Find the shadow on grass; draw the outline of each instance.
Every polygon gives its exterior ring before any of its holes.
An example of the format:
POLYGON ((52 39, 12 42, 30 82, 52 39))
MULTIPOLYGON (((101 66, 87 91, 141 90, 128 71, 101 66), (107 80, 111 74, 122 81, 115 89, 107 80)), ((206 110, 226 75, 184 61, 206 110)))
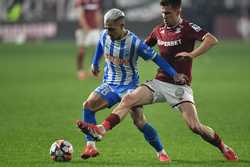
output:
POLYGON ((182 164, 197 165, 207 164, 207 165, 211 164, 209 165, 218 164, 236 164, 234 165, 239 164, 249 164, 250 166, 250 160, 246 160, 232 161, 220 160, 216 160, 200 161, 184 160, 173 160, 172 163, 177 164, 182 164))
POLYGON ((134 166, 136 167, 143 166, 143 164, 150 165, 148 164, 154 165, 151 160, 151 162, 139 161, 126 161, 128 162, 121 161, 123 162, 115 161, 99 161, 89 160, 91 161, 87 160, 85 161, 81 160, 78 160, 70 162, 73 164, 85 164, 91 166, 117 166, 115 167, 122 166, 130 166, 130 167, 134 166))
MULTIPOLYGON (((82 164, 86 164, 96 166, 161 166, 169 164, 167 163, 156 161, 149 161, 145 160, 141 161, 131 161, 123 162, 125 161, 120 162, 116 161, 85 161, 79 160, 78 161, 74 161, 70 162, 73 163, 78 164, 76 163, 82 164)), ((196 166, 210 165, 213 166, 228 165, 232 164, 237 165, 244 165, 249 164, 250 166, 250 160, 229 161, 219 160, 198 161, 187 160, 174 160, 168 165, 175 166, 180 166, 184 165, 191 166, 195 165, 196 166)))
MULTIPOLYGON (((127 162, 123 161, 119 162, 120 161, 100 160, 73 160, 68 162, 64 162, 44 161, 34 161, 30 163, 34 165, 38 165, 46 164, 49 166, 55 164, 59 164, 63 165, 63 164, 67 165, 72 164, 72 166, 80 166, 84 165, 91 166, 108 166, 112 167, 112 166, 116 167, 120 167, 127 166, 132 167, 159 166, 165 166, 169 164, 167 163, 156 161, 148 160, 144 159, 146 160, 125 161, 127 162)), ((239 166, 250 166, 250 160, 229 161, 219 160, 205 160, 201 161, 183 160, 175 159, 168 165, 173 166, 221 166, 232 166, 230 165, 239 166)))
POLYGON ((51 160, 41 161, 33 161, 25 163, 25 164, 40 165, 38 166, 45 165, 45 164, 48 166, 60 165, 58 166, 64 165, 81 166, 97 166, 104 167, 102 166, 117 167, 129 166, 132 167, 148 166, 156 166, 160 163, 159 162, 153 163, 155 162, 144 160, 146 161, 123 161, 125 160, 118 162, 120 161, 114 160, 116 161, 108 160, 96 160, 93 159, 89 160, 74 160, 66 162, 56 162, 51 160))

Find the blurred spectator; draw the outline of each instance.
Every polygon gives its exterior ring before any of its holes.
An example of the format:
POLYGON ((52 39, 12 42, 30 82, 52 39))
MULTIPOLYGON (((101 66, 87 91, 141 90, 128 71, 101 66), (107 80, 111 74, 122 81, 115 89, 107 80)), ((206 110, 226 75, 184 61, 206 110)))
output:
MULTIPOLYGON (((18 41, 23 41, 27 36, 27 40, 41 40, 45 39, 68 40, 72 40, 73 34, 83 34, 84 41, 86 41, 88 32, 89 29, 94 30, 98 29, 101 25, 101 21, 97 21, 100 16, 101 18, 101 12, 115 7, 125 10, 127 14, 132 14, 127 21, 128 27, 141 37, 145 37, 148 32, 154 27, 151 26, 160 22, 159 15, 160 14, 157 8, 157 1, 147 0, 139 0, 135 1, 131 0, 52 0, 0 0, 0 41, 15 41, 16 34, 21 34, 18 41), (49 31, 45 29, 47 24, 53 25, 56 30, 52 35, 47 35, 49 31), (81 17, 77 15, 80 13, 75 7, 75 3, 82 12, 81 17), (34 29, 29 27, 32 25, 39 27, 34 29), (79 31, 75 32, 77 26, 81 27, 79 31), (44 35, 39 35, 42 31, 44 35), (79 20, 79 25, 77 24, 77 20, 79 20), (25 33, 19 33, 20 31, 25 33)), ((192 20, 208 31, 212 32, 222 39, 249 39, 249 26, 250 0, 214 0, 210 1, 204 0, 183 0, 183 16, 192 20)), ((77 56, 77 70, 82 77, 84 73, 83 67, 84 51, 84 44, 78 44, 79 50, 78 55, 83 55, 83 56, 77 56)), ((81 35, 78 35, 78 40, 81 35)))
POLYGON ((23 0, 13 0, 7 10, 7 20, 10 22, 14 22, 18 21, 21 16, 22 12, 22 6, 23 0))
POLYGON ((101 4, 101 0, 76 0, 76 6, 80 7, 81 9, 80 17, 79 18, 79 22, 80 28, 77 29, 75 33, 76 41, 77 46, 79 47, 79 51, 77 57, 77 69, 78 77, 81 81, 82 80, 86 78, 88 74, 84 69, 84 63, 85 51, 86 47, 96 45, 98 41, 100 32, 100 29, 102 25, 101 4))

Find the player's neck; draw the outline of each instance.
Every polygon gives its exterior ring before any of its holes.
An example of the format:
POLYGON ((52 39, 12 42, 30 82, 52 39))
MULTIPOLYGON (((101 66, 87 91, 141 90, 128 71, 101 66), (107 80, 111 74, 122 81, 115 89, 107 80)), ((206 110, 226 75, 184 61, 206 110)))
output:
POLYGON ((119 38, 117 39, 120 40, 121 40, 127 35, 128 31, 129 30, 124 29, 123 30, 119 38))
POLYGON ((174 28, 178 26, 182 21, 182 19, 179 15, 178 17, 173 23, 169 24, 165 24, 166 28, 174 28))

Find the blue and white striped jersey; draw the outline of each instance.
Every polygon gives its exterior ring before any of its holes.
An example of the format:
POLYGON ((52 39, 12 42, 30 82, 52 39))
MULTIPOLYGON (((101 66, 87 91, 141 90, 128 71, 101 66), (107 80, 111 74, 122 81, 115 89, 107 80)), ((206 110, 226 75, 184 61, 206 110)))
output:
POLYGON ((103 81, 105 83, 123 86, 121 85, 138 84, 139 82, 139 77, 137 67, 137 61, 139 56, 145 60, 149 60, 153 59, 158 55, 153 49, 148 46, 133 33, 129 31, 125 37, 119 40, 112 41, 106 30, 104 30, 101 34, 95 55, 92 62, 93 65, 98 66, 98 62, 101 56, 104 56, 105 58, 104 76, 103 81))

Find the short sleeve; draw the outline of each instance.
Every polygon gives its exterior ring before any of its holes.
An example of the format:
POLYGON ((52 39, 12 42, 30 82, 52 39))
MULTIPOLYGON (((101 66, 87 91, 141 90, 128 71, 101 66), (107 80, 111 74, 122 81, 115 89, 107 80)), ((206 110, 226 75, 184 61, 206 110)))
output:
POLYGON ((187 32, 188 31, 187 33, 189 38, 195 40, 202 41, 204 36, 208 33, 206 30, 204 30, 199 26, 195 24, 190 22, 189 24, 188 22, 188 28, 187 32))
POLYGON ((152 32, 149 34, 145 40, 145 42, 148 46, 152 47, 156 45, 157 41, 156 32, 156 28, 154 28, 152 32))

